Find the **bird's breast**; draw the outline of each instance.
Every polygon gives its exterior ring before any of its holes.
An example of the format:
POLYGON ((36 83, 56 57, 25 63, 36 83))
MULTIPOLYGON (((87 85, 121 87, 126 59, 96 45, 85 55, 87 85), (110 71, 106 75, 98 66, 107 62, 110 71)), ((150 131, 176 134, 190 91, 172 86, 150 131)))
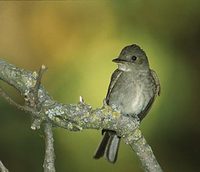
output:
POLYGON ((136 84, 134 89, 135 89, 133 98, 130 103, 131 105, 129 114, 130 113, 132 112, 134 114, 139 114, 142 110, 144 106, 145 102, 145 95, 144 95, 142 86, 138 84, 136 84))
POLYGON ((135 78, 133 79, 129 77, 131 76, 123 76, 117 81, 115 86, 110 95, 109 102, 110 105, 115 107, 116 108, 123 114, 133 115, 137 115, 141 113, 145 108, 152 97, 153 95, 153 90, 151 87, 151 83, 146 79, 148 78, 139 79, 135 78))

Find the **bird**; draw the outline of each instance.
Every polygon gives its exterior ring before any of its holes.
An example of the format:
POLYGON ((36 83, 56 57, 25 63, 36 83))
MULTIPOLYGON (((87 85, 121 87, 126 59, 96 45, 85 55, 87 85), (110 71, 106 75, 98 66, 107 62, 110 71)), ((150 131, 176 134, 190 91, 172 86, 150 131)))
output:
MULTIPOLYGON (((112 60, 113 62, 117 63, 118 67, 112 74, 105 101, 107 105, 114 109, 116 109, 123 115, 133 117, 138 117, 140 121, 146 116, 150 109, 156 97, 160 95, 161 89, 159 80, 157 75, 155 71, 150 68, 148 59, 146 54, 137 44, 133 44, 127 46, 122 49, 118 57, 112 60)), ((121 138, 117 134, 116 132, 108 129, 103 129, 102 132, 103 138, 96 151, 93 157, 94 159, 98 159, 104 156, 110 163, 115 163, 117 159, 120 142, 121 138)))

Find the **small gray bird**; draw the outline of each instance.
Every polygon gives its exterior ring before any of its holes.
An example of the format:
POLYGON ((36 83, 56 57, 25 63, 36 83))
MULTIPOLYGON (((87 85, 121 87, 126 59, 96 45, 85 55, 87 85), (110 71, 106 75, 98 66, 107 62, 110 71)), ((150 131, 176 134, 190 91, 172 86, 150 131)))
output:
MULTIPOLYGON (((106 98, 106 103, 110 106, 120 111, 123 115, 134 116, 138 116, 139 119, 142 120, 148 112, 156 96, 160 94, 160 85, 159 80, 156 74, 153 70, 149 68, 149 63, 146 54, 138 45, 134 44, 123 48, 118 58, 112 60, 118 64, 118 69, 116 69, 112 75, 106 98)), ((120 138, 115 131, 107 130, 105 129, 101 131, 104 136, 94 156, 95 159, 98 159, 105 155, 105 156, 109 162, 114 163, 116 162, 120 142, 120 138)))

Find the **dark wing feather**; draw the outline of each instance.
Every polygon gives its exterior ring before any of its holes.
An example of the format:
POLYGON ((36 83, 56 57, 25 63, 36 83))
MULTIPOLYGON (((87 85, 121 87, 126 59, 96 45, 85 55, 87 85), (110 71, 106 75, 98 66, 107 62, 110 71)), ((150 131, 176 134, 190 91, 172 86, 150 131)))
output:
POLYGON ((149 111, 150 110, 155 98, 155 96, 153 96, 148 103, 144 110, 139 114, 138 115, 139 120, 140 118, 140 121, 146 116, 149 111))
POLYGON ((140 121, 144 118, 151 108, 152 105, 154 101, 156 96, 158 95, 160 96, 161 89, 159 80, 157 75, 155 71, 151 69, 150 71, 154 81, 156 85, 156 91, 154 95, 150 100, 145 108, 138 116, 140 120, 140 121))
POLYGON ((114 89, 115 84, 122 73, 123 72, 117 69, 113 72, 113 73, 111 77, 111 79, 108 90, 106 97, 106 102, 109 106, 109 102, 110 92, 111 94, 113 87, 114 89))
POLYGON ((156 85, 156 94, 160 96, 161 91, 161 87, 159 79, 155 71, 151 69, 151 75, 152 75, 156 85))

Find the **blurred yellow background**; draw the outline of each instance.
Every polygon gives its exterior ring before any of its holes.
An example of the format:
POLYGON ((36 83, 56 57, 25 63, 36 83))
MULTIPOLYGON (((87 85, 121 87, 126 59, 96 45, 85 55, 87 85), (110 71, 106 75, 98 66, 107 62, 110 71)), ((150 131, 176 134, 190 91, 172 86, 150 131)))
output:
MULTIPOLYGON (((200 13, 198 0, 151 1, 137 0, 124 2, 120 1, 78 1, 0 1, 0 57, 20 67, 30 70, 37 70, 43 63, 49 68, 44 76, 43 81, 44 86, 55 99, 64 103, 77 103, 80 95, 84 97, 85 101, 95 107, 102 106, 102 101, 106 94, 111 75, 116 66, 111 60, 116 57, 124 46, 135 43, 141 46, 147 54, 152 68, 156 71, 160 79, 162 88, 161 96, 156 101, 148 116, 144 119, 141 126, 143 133, 153 150, 164 171, 177 172, 200 171, 200 153, 199 94, 200 83, 199 78, 200 50, 199 46, 200 38, 200 13)), ((30 127, 31 121, 29 116, 11 106, 0 97, 0 159, 10 171, 21 172, 38 172, 43 171, 42 167, 44 152, 44 137, 42 131, 32 131, 30 127)), ((54 129, 56 156, 56 167, 58 172, 73 172, 86 171, 103 172, 142 171, 141 166, 135 154, 131 151, 130 147, 122 143, 120 149, 118 161, 114 166, 103 159, 98 161, 91 159, 101 139, 101 132, 92 130, 80 132, 70 132, 63 129, 54 129)), ((19 100, 19 95, 10 89, 10 94, 19 100)))

